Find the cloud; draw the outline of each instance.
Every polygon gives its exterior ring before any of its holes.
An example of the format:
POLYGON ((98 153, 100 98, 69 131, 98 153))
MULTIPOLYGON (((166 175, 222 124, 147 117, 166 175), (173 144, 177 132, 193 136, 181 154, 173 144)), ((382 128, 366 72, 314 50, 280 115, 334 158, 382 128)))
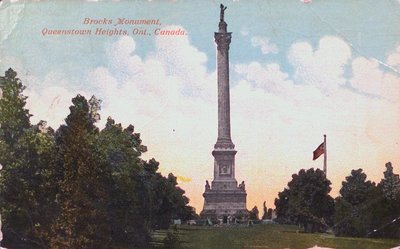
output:
POLYGON ((400 70, 400 46, 398 46, 396 50, 388 56, 387 63, 392 66, 396 68, 398 69, 396 70, 400 70))
MULTIPOLYGON (((382 63, 380 63, 376 60, 372 58, 357 57, 352 62, 352 70, 353 76, 350 80, 351 85, 358 90, 364 93, 384 98, 392 102, 400 102, 400 75, 395 73, 391 70, 383 70, 387 68, 381 66, 382 63)), ((388 55, 386 64, 395 68, 396 69, 400 69, 400 46, 394 51, 388 55)))
MULTIPOLYGON (((23 4, 11 4, 13 5, 9 5, 5 8, 1 8, 2 15, 0 15, 0 44, 4 41, 9 37, 20 20, 23 17, 25 5, 23 4)), ((11 1, 11 3, 17 2, 19 1, 11 1)))
POLYGON ((351 81, 352 86, 366 93, 380 95, 382 93, 380 84, 382 80, 383 72, 379 70, 379 64, 375 61, 369 60, 363 57, 359 57, 352 61, 353 79, 352 77, 351 81))
MULTIPOLYGON (((362 92, 377 96, 383 97, 388 99, 392 101, 399 101, 400 96, 399 91, 400 82, 400 78, 391 73, 387 73, 380 69, 378 62, 361 57, 359 57, 352 61, 353 77, 350 81, 351 85, 362 92)), ((393 59, 393 54, 388 57, 393 59)))
POLYGON ((338 37, 327 36, 320 39, 318 48, 314 50, 310 44, 306 42, 299 42, 292 45, 289 51, 288 59, 295 69, 294 80, 301 84, 310 84, 329 92, 334 91, 337 87, 345 84, 346 80, 344 77, 344 69, 346 65, 351 58, 351 50, 347 43, 338 37))
MULTIPOLYGON (((191 45, 187 37, 183 37, 178 39, 168 36, 158 36, 156 39, 157 52, 153 57, 161 62, 162 62, 168 75, 173 75, 180 78, 185 79, 184 90, 188 94, 198 96, 202 95, 201 91, 206 82, 203 81, 206 76, 206 66, 207 58, 206 54, 200 51, 195 47, 191 45)), ((165 28, 173 30, 183 27, 177 26, 169 26, 165 28)))
POLYGON ((239 64, 235 66, 235 71, 240 75, 244 75, 248 81, 252 82, 255 87, 261 88, 267 91, 280 92, 282 93, 284 91, 287 84, 291 84, 293 83, 289 78, 287 73, 281 71, 279 64, 273 63, 265 65, 261 65, 260 63, 256 62, 252 62, 249 64, 239 64))
POLYGON ((48 125, 56 129, 62 124, 69 113, 69 107, 72 103, 71 100, 79 93, 87 98, 90 97, 83 89, 71 89, 70 85, 71 85, 66 76, 62 73, 51 72, 46 75, 44 79, 40 80, 32 76, 28 78, 21 77, 22 82, 29 82, 28 86, 24 93, 28 97, 27 102, 27 107, 33 115, 30 122, 36 123, 42 120, 47 121, 48 125))
POLYGON ((269 39, 265 37, 255 36, 253 38, 252 36, 251 42, 253 47, 260 47, 262 54, 270 54, 268 53, 276 54, 280 51, 279 50, 276 44, 272 43, 270 43, 269 39))

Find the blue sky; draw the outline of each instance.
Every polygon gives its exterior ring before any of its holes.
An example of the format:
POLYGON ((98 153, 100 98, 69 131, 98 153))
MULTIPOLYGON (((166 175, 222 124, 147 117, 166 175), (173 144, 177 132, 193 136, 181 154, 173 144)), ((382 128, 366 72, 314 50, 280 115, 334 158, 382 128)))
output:
MULTIPOLYGON (((372 180, 379 181, 387 161, 393 161, 395 171, 399 172, 400 157, 399 152, 400 98, 400 2, 395 0, 329 1, 315 0, 307 4, 297 0, 238 1, 221 1, 228 7, 225 16, 229 31, 233 33, 230 54, 232 136, 237 149, 237 181, 246 180, 249 196, 248 209, 267 200, 268 206, 290 179, 291 174, 302 168, 320 167, 323 161, 310 161, 312 151, 320 144, 324 133, 328 134, 329 174, 333 184, 332 195, 337 195, 342 180, 353 169, 362 167, 372 180)), ((134 124, 149 149, 148 158, 154 157, 160 161, 162 173, 175 172, 196 209, 201 210, 203 186, 206 179, 211 180, 213 163, 210 152, 216 139, 216 114, 215 45, 213 39, 219 20, 219 1, 93 1, 89 2, 43 1, 2 1, 0 8, 0 72, 13 67, 27 86, 28 104, 34 116, 32 121, 46 120, 56 128, 67 115, 71 98, 79 92, 89 97, 93 94, 103 99, 102 124, 107 116, 112 116, 124 125, 134 124), (160 19, 163 29, 182 29, 187 31, 187 36, 159 37, 153 36, 42 36, 42 28, 57 29, 115 28, 107 25, 83 25, 84 18, 101 19, 160 19)))
MULTIPOLYGON (((224 1, 229 6, 226 18, 233 35, 231 62, 246 63, 253 61, 268 62, 279 61, 284 70, 291 73, 294 69, 287 63, 286 52, 292 43, 298 41, 306 41, 313 45, 317 45, 320 37, 330 35, 341 37, 353 45, 353 54, 383 60, 398 44, 399 31, 395 24, 399 22, 398 1, 315 1, 311 4, 303 4, 299 1, 285 0, 283 1, 224 1), (259 53, 258 47, 253 47, 251 41, 252 36, 266 36, 271 43, 278 44, 280 53, 266 55, 259 53)), ((119 37, 67 37, 46 39, 39 35, 44 27, 53 28, 85 28, 82 22, 85 17, 115 19, 119 17, 152 18, 160 18, 164 25, 180 25, 188 31, 191 43, 210 58, 214 55, 214 45, 212 39, 212 32, 215 28, 219 13, 218 9, 219 1, 160 1, 110 2, 82 2, 78 5, 60 1, 41 3, 27 1, 27 4, 5 2, 1 8, 22 8, 15 29, 6 40, 1 43, 2 54, 18 57, 22 53, 26 54, 24 61, 34 73, 44 74, 49 70, 58 70, 63 63, 75 62, 73 66, 69 65, 66 69, 71 71, 72 75, 82 74, 91 67, 103 64, 105 48, 119 37), (212 7, 217 11, 209 11, 212 7), (36 63, 39 59, 42 63, 36 63)), ((150 38, 135 38, 139 49, 137 54, 144 55, 154 50, 154 43, 150 38)), ((214 70, 216 60, 208 60, 207 66, 208 70, 214 70)))

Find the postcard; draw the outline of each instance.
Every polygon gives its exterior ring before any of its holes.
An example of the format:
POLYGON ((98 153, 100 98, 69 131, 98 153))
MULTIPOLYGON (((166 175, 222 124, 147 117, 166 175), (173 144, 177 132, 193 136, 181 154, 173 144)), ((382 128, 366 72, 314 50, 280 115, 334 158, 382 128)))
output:
POLYGON ((400 71, 400 0, 371 1, 273 0, 192 1, 124 0, 49 1, 1 0, 0 5, 0 207, 2 230, 2 246, 6 248, 334 248, 393 248, 400 245, 400 71))

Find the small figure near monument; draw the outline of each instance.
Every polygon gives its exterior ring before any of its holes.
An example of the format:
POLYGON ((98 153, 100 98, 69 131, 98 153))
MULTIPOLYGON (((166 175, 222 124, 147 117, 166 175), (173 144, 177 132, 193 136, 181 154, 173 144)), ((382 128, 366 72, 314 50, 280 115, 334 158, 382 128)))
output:
POLYGON ((220 21, 223 22, 224 20, 224 11, 228 8, 222 4, 220 6, 221 11, 220 12, 220 21))
POLYGON ((206 181, 205 190, 208 191, 206 190, 210 190, 210 185, 207 179, 206 181))
POLYGON ((243 180, 241 184, 239 184, 239 188, 243 190, 245 190, 245 183, 243 180))
POLYGON ((266 201, 264 201, 263 206, 263 213, 262 220, 266 220, 268 216, 268 210, 266 206, 266 201))

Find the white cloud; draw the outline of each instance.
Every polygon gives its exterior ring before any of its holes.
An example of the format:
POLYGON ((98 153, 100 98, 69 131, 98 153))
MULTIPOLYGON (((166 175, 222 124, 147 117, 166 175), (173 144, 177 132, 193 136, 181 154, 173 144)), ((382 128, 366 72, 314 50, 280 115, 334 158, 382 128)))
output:
MULTIPOLYGON (((154 56, 155 58, 163 63, 167 74, 176 76, 185 80, 184 89, 186 91, 193 95, 202 95, 201 90, 206 82, 203 81, 206 76, 206 68, 205 64, 207 60, 205 53, 201 52, 195 47, 191 45, 187 37, 176 38, 169 36, 158 36, 156 39, 157 52, 154 56)), ((170 26, 165 29, 177 29, 182 27, 176 26, 170 26)))
POLYGON ((346 43, 346 42, 339 38, 330 36, 327 36, 320 39, 318 48, 314 50, 310 44, 306 42, 299 42, 292 45, 290 49, 288 58, 290 63, 294 66, 295 70, 294 78, 296 82, 303 84, 310 84, 318 87, 328 92, 336 91, 337 87, 346 83, 346 80, 343 75, 345 66, 351 57, 351 52, 350 48, 346 43))
POLYGON ((28 96, 27 103, 27 107, 33 115, 30 122, 36 123, 42 120, 47 121, 48 125, 56 129, 62 124, 69 113, 69 106, 71 106, 71 100, 79 93, 84 96, 89 97, 83 90, 71 89, 70 84, 65 74, 60 73, 51 72, 46 75, 43 81, 40 81, 36 78, 32 76, 28 78, 21 77, 22 82, 28 82, 28 86, 24 94, 28 96), (53 83, 57 82, 57 84, 53 83))
POLYGON ((251 42, 253 47, 260 47, 262 54, 270 54, 268 53, 276 54, 280 51, 279 50, 276 44, 270 42, 268 38, 266 37, 254 36, 253 38, 252 36, 251 42))
MULTIPOLYGON (((382 97, 389 100, 393 102, 400 102, 400 79, 399 75, 395 75, 392 71, 385 71, 381 68, 379 63, 375 60, 369 59, 363 57, 359 57, 354 59, 352 63, 353 76, 350 82, 352 86, 362 92, 377 96, 382 97)), ((400 50, 399 48, 388 56, 387 63, 392 66, 397 67, 400 65, 400 50)))
POLYGON ((252 82, 255 87, 261 88, 267 91, 271 91, 277 93, 279 92, 282 93, 285 91, 286 85, 294 83, 288 79, 288 74, 281 71, 279 64, 274 63, 268 64, 264 66, 257 62, 252 62, 246 65, 240 64, 235 66, 235 71, 240 74, 245 76, 248 81, 252 82))
MULTIPOLYGON (((23 17, 25 5, 23 4, 13 4, 8 6, 5 8, 1 9, 0 22, 0 43, 1 43, 7 39, 10 34, 11 34, 21 18, 23 17)), ((14 0, 15 1, 11 1, 11 3, 18 2, 14 0)))
POLYGON ((353 79, 352 77, 351 81, 352 86, 358 89, 363 92, 371 94, 380 95, 382 94, 381 88, 381 84, 383 75, 383 72, 379 68, 379 64, 375 61, 369 60, 363 57, 359 57, 352 61, 353 79))
POLYGON ((393 66, 399 70, 400 70, 400 46, 398 46, 396 50, 391 54, 388 56, 387 63, 392 66, 393 66))

